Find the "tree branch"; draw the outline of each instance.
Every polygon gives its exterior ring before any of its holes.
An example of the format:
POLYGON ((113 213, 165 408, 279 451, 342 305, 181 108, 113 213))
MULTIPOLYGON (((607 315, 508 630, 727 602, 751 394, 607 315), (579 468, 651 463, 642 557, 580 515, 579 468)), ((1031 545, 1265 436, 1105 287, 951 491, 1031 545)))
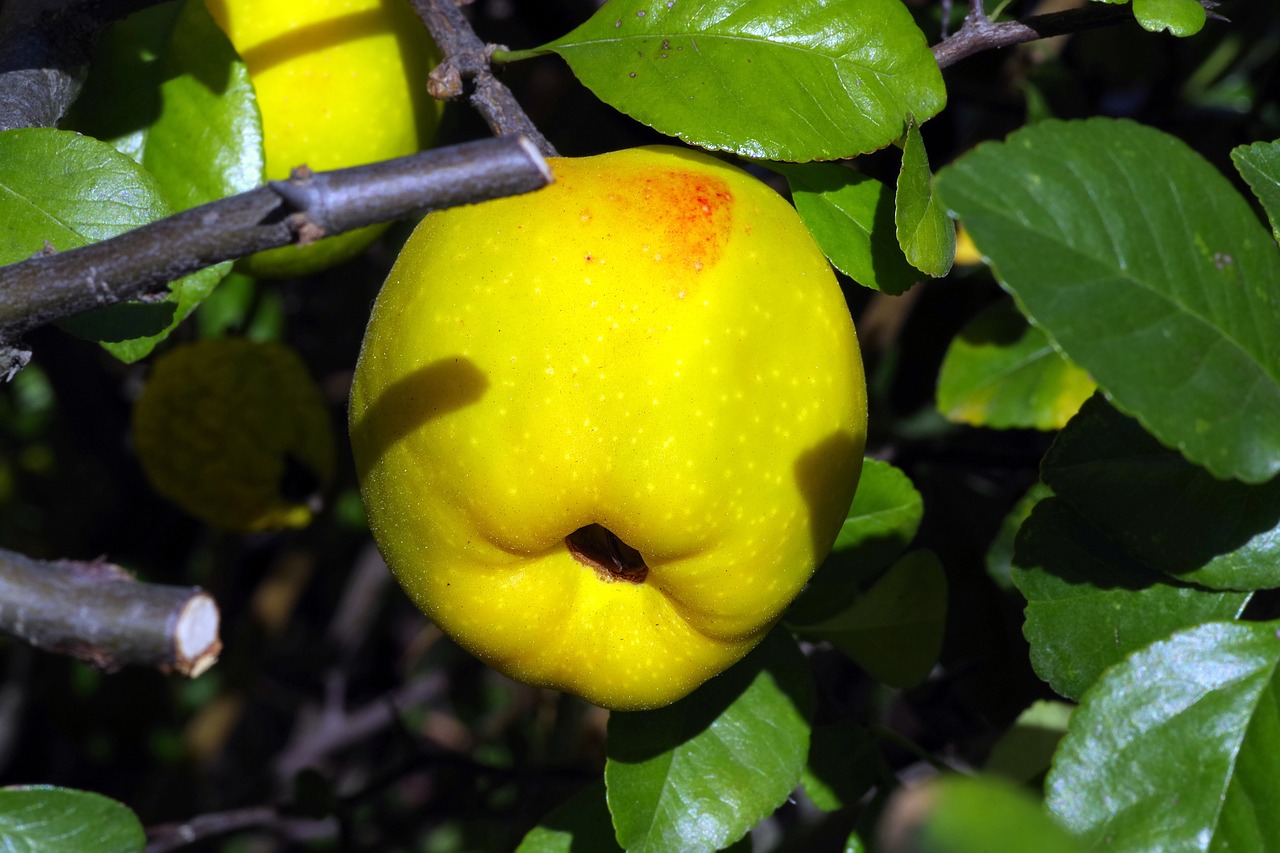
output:
POLYGON ((70 655, 110 672, 131 663, 196 677, 214 664, 220 651, 218 608, 212 597, 198 588, 139 583, 122 568, 106 562, 38 561, 13 552, 0 550, 0 631, 47 651, 70 655))
MULTIPOLYGON (((1131 4, 1117 5, 1093 3, 1083 8, 1030 17, 1020 21, 992 22, 981 10, 981 3, 972 5, 963 25, 956 33, 937 44, 932 49, 939 66, 946 68, 974 54, 1036 40, 1075 33, 1125 22, 1135 22, 1131 4)), ((1215 0, 1200 0, 1212 19, 1223 19, 1213 11, 1220 4, 1215 0)))
POLYGON ((275 806, 258 806, 200 815, 183 822, 157 825, 147 829, 148 842, 145 853, 170 853, 201 841, 235 832, 252 829, 266 830, 286 840, 300 842, 330 839, 337 835, 338 829, 334 818, 314 819, 285 815, 275 806))
POLYGON ((556 151, 529 118, 508 88, 494 76, 490 63, 491 48, 479 39, 455 0, 412 0, 412 4, 424 22, 443 55, 443 60, 431 74, 429 90, 434 97, 442 100, 461 96, 464 80, 473 84, 469 101, 496 135, 522 135, 528 137, 545 156, 556 156, 556 151))
POLYGON ((299 243, 412 214, 531 191, 551 182, 551 173, 539 153, 524 138, 506 137, 437 149, 389 161, 324 173, 301 172, 289 179, 188 210, 103 241, 61 253, 48 254, 0 268, 0 376, 22 366, 29 354, 12 346, 20 334, 39 325, 105 305, 167 293, 167 282, 215 263, 291 243, 299 243), (12 363, 5 370, 4 349, 9 349, 12 363))

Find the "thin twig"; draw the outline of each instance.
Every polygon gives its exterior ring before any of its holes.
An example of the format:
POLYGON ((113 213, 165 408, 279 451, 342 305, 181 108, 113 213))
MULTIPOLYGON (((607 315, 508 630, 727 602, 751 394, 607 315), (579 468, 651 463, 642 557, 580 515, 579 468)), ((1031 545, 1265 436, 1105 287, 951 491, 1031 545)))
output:
POLYGON ((196 677, 215 662, 220 651, 218 608, 212 597, 198 588, 139 583, 120 567, 105 562, 37 561, 13 552, 0 550, 0 630, 39 648, 76 657, 108 671, 133 663, 196 677))
POLYGON ((61 253, 45 254, 0 269, 0 375, 5 374, 4 344, 24 362, 27 354, 13 346, 17 337, 31 328, 105 305, 167 293, 167 283, 202 268, 268 248, 302 242, 425 211, 531 191, 549 183, 552 175, 539 153, 524 139, 507 137, 442 148, 384 162, 325 173, 302 173, 283 181, 191 209, 103 241, 61 253))
POLYGON ((529 118, 508 88, 495 77, 490 66, 491 48, 478 37, 455 0, 412 0, 412 4, 424 22, 443 55, 443 60, 432 73, 429 88, 433 96, 444 100, 462 95, 464 81, 473 84, 469 101, 496 135, 522 135, 528 137, 545 156, 554 156, 557 152, 529 118))
MULTIPOLYGON (((1075 33, 1116 24, 1135 21, 1131 5, 1092 4, 1083 8, 1030 17, 1020 21, 993 22, 983 14, 974 14, 974 9, 982 10, 979 2, 971 11, 960 30, 933 47, 933 52, 940 67, 946 68, 974 54, 1036 40, 1075 33)), ((1213 10, 1220 4, 1215 0, 1199 0, 1212 18, 1222 20, 1213 10)))
POLYGON ((275 775, 281 783, 286 783, 298 773, 331 754, 358 743, 379 732, 392 726, 404 710, 429 703, 444 693, 447 682, 437 673, 405 685, 389 694, 349 713, 335 713, 332 708, 322 715, 316 726, 295 732, 294 739, 274 760, 275 775))
POLYGON ((199 815, 187 821, 157 825, 147 829, 148 842, 144 853, 169 853, 201 841, 230 833, 252 829, 266 830, 289 841, 301 842, 331 839, 337 835, 338 829, 334 818, 314 819, 285 815, 275 806, 257 806, 199 815))

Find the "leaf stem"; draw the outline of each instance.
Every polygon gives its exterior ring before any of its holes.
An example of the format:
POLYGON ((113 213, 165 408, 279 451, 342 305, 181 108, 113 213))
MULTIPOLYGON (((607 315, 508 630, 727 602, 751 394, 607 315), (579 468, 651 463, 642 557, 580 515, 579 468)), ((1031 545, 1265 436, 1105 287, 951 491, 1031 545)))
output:
POLYGON ((524 111, 509 89, 494 76, 490 65, 491 55, 500 48, 484 44, 475 33, 456 0, 411 0, 414 9, 422 19, 443 55, 442 62, 432 71, 428 88, 433 96, 442 100, 462 96, 464 81, 471 84, 469 101, 496 135, 522 135, 528 138, 544 156, 554 156, 557 152, 524 111))

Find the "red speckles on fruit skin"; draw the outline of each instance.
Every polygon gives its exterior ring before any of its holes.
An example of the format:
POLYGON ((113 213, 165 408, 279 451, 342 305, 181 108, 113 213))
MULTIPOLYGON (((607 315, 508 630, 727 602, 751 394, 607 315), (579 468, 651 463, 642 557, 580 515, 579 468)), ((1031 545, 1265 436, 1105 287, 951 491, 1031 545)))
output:
POLYGON ((634 208, 650 225, 650 254, 655 262, 675 263, 692 272, 698 272, 718 262, 731 233, 733 195, 726 182, 714 176, 678 171, 669 171, 655 175, 635 178, 632 186, 620 186, 616 198, 622 205, 634 208))

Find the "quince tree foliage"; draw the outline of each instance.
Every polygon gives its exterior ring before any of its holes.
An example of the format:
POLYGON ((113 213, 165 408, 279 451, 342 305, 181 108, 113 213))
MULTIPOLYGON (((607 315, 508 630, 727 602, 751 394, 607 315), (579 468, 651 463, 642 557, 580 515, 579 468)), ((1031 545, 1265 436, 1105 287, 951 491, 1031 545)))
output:
MULTIPOLYGON (((425 283, 401 274, 377 321, 434 353, 497 318, 522 345, 399 375, 362 365, 396 399, 371 452, 347 403, 371 308, 415 222, 391 224, 271 255, 176 272, 148 297, 26 323, 21 287, 0 292, 0 347, 31 350, 0 390, 0 583, 15 551, 44 560, 110 558, 147 583, 204 586, 224 609, 222 661, 191 682, 135 666, 112 674, 28 647, 17 585, 0 596, 5 659, 0 674, 0 839, 15 849, 113 851, 247 844, 269 849, 593 850, 1267 850, 1280 845, 1277 719, 1280 563, 1280 14, 1267 3, 1157 0, 1040 5, 887 0, 608 0, 604 4, 426 0, 352 5, 172 1, 119 6, 71 26, 75 3, 5 5, 0 19, 0 282, 37 256, 71 251, 281 179, 294 167, 340 168, 478 138, 511 118, 486 106, 496 86, 566 158, 655 146, 768 191, 800 229, 750 235, 751 221, 733 225, 742 270, 783 241, 794 268, 755 276, 717 334, 764 342, 702 359, 721 371, 674 405, 774 437, 797 432, 828 403, 818 346, 833 314, 856 325, 867 392, 840 403, 865 414, 865 436, 804 469, 837 515, 824 539, 779 547, 784 526, 734 527, 734 517, 800 518, 814 503, 773 496, 754 472, 795 462, 769 438, 734 447, 710 426, 671 434, 706 450, 694 479, 675 450, 594 451, 589 465, 563 464, 600 425, 537 414, 661 411, 653 385, 685 350, 644 350, 646 329, 608 338, 615 315, 552 316, 541 302, 506 302, 476 256, 563 237, 600 212, 512 207, 537 239, 485 234, 480 205, 434 229, 425 283), (705 560, 696 592, 727 625, 775 574, 746 575, 747 554, 788 550, 787 589, 722 633, 713 666, 639 699, 590 688, 645 654, 608 632, 619 620, 536 623, 565 602, 559 586, 516 596, 494 561, 523 559, 519 495, 563 502, 574 476, 643 490, 678 482, 678 498, 646 504, 644 531, 623 514, 550 537, 619 583, 663 579, 641 556, 671 535, 729 529, 734 577, 715 586, 705 560), (599 410, 556 386, 521 423, 555 422, 567 435, 535 438, 450 414, 525 403, 548 369, 626 376, 599 410), (406 588, 404 565, 488 554, 469 600, 436 576, 425 618, 393 583, 370 537, 370 522, 406 588), (468 652, 560 641, 573 634, 555 678, 509 679, 468 652), (539 336, 565 327, 600 344, 566 359, 500 374, 495 357, 540 354, 539 336), (398 442, 421 426, 405 413, 423 398, 441 404, 429 480, 398 442), (418 483, 364 510, 357 478, 393 447, 384 481, 418 483), (843 298, 812 303, 794 278, 811 257, 835 271, 843 298), (532 481, 502 478, 512 454, 551 460, 532 481), (511 546, 468 539, 477 518, 512 532, 511 546), (73 31, 87 52, 74 63, 54 59, 73 31), (31 87, 65 109, 26 111, 31 87), (767 396, 721 405, 754 380, 767 396), (411 302, 448 289, 453 305, 411 302), (78 96, 57 95, 66 65, 78 96)), ((692 245, 675 196, 602 220, 627 233, 665 222, 662 239, 692 245)), ((608 261, 608 256, 506 260, 503 274, 541 284, 542 265, 608 261)), ((649 670, 676 671, 689 648, 667 634, 649 670)), ((623 249, 612 231, 602 244, 637 268, 646 245, 623 249)), ((663 618, 694 610, 673 581, 663 618)))

